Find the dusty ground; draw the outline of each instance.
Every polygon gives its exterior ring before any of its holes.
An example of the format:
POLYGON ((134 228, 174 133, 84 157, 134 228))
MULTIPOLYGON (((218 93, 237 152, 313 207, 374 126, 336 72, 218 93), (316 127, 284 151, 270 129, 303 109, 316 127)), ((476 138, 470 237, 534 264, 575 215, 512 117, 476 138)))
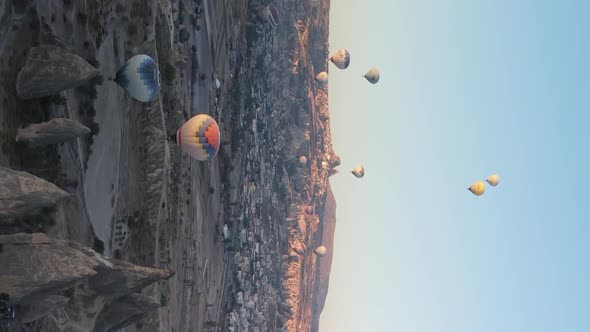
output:
MULTIPOLYGON (((307 1, 277 3, 283 15, 277 29, 251 23, 253 10, 267 2, 251 0, 151 0, 147 1, 17 0, 0 3, 0 42, 2 141, 1 163, 29 171, 69 190, 74 196, 52 213, 52 223, 41 227, 52 235, 94 245, 94 233, 105 243, 105 253, 144 266, 171 267, 177 275, 144 291, 161 303, 161 309, 125 329, 133 331, 226 331, 229 316, 245 308, 236 304, 236 293, 250 289, 258 297, 249 320, 272 331, 287 323, 289 332, 311 330, 316 287, 318 260, 312 250, 322 242, 321 216, 328 182, 328 168, 323 166, 332 155, 327 105, 327 89, 319 89, 313 82, 314 73, 327 69, 328 0, 313 10, 307 1), (44 40, 44 33, 53 35, 103 72, 104 80, 62 93, 57 97, 22 102, 14 96, 14 81, 30 46, 44 40), (213 115, 221 126, 222 142, 218 156, 208 163, 192 160, 163 138, 198 112, 213 115), (43 121, 58 115, 78 119, 92 129, 91 138, 34 151, 13 142, 16 129, 23 124, 43 121), (108 79, 126 59, 139 52, 156 58, 160 68, 162 84, 159 98, 153 103, 138 103, 108 79), (110 248, 114 222, 127 222, 130 236, 121 249, 110 248), (224 248, 221 230, 227 223, 233 235, 224 248), (310 161, 306 167, 298 166, 297 159, 304 153, 310 161), (215 77, 221 81, 221 90, 215 91, 215 77), (311 215, 304 213, 307 206, 315 207, 311 215)), ((30 329, 48 331, 50 319, 30 329)))
MULTIPOLYGON (((3 73, 0 97, 4 105, 0 110, 3 122, 0 164, 29 171, 68 189, 72 196, 52 213, 52 223, 43 229, 54 236, 76 240, 90 246, 94 246, 94 234, 105 243, 105 253, 142 265, 170 267, 176 271, 175 277, 146 291, 161 301, 160 311, 126 329, 130 331, 202 331, 207 321, 216 322, 220 320, 224 276, 227 270, 219 231, 223 217, 220 200, 221 186, 218 160, 198 162, 189 158, 171 144, 164 142, 161 132, 172 133, 192 115, 202 112, 221 117, 229 70, 227 44, 242 31, 233 28, 242 17, 238 14, 246 1, 212 1, 201 3, 194 1, 104 1, 39 0, 35 1, 9 1, 0 3, 0 66, 3 73), (15 96, 14 85, 18 69, 23 66, 27 49, 42 41, 43 30, 53 35, 74 52, 99 68, 104 78, 103 83, 62 92, 63 103, 52 101, 21 101, 15 96), (40 165, 31 156, 32 152, 13 142, 17 127, 27 123, 43 121, 55 116, 64 116, 80 120, 88 126, 94 123, 91 144, 85 139, 42 150, 59 161, 40 165), (122 89, 108 79, 125 60, 136 53, 148 54, 158 61, 162 75, 162 87, 159 99, 154 103, 142 104, 129 98, 122 89), (121 219, 128 220, 131 235, 124 247, 114 252, 110 251, 112 224, 121 219), (223 83, 217 104, 214 83, 215 76, 223 83), (199 16, 194 9, 198 6, 203 11, 199 16)), ((32 330, 48 324, 31 324, 32 330)))

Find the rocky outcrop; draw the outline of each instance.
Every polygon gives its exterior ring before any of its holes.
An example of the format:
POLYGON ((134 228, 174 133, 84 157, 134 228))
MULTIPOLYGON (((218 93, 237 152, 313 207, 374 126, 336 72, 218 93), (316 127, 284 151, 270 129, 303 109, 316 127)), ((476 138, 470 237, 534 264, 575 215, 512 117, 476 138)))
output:
POLYGON ((3 249, 0 255, 0 265, 4 267, 0 273, 0 293, 7 293, 12 303, 32 303, 36 300, 73 286, 79 281, 97 273, 92 269, 98 264, 87 256, 69 247, 53 245, 46 236, 39 234, 18 234, 16 235, 0 236, 0 243, 3 249))
POLYGON ((35 320, 53 312, 58 308, 69 317, 65 325, 57 328, 73 331, 105 331, 123 326, 140 318, 159 306, 149 299, 136 293, 146 286, 159 280, 168 279, 174 275, 172 271, 138 266, 118 260, 107 258, 76 242, 52 239, 41 233, 31 234, 0 235, 0 293, 8 294, 11 305, 18 305, 17 318, 21 322, 35 320))
POLYGON ((0 222, 5 220, 23 215, 36 210, 40 208, 53 206, 58 201, 70 195, 53 184, 26 172, 18 171, 0 166, 0 222))
POLYGON ((25 65, 18 75, 16 85, 17 94, 20 99, 30 99, 43 97, 53 95, 61 91, 74 88, 99 75, 98 70, 80 57, 63 48, 53 45, 43 45, 31 48, 25 65))
POLYGON ((89 134, 91 130, 77 121, 65 118, 56 118, 49 121, 30 125, 28 127, 18 130, 18 134, 16 137, 16 142, 26 142, 32 146, 40 146, 65 142, 76 138, 83 135, 89 134))
POLYGON ((120 298, 116 300, 103 310, 98 316, 94 331, 115 331, 139 320, 143 317, 145 313, 156 309, 160 306, 153 299, 137 294, 132 294, 120 298))
POLYGON ((165 140, 166 136, 162 129, 162 119, 159 108, 151 105, 144 105, 143 111, 147 114, 147 118, 143 124, 144 128, 142 132, 147 142, 145 146, 147 150, 143 161, 145 166, 142 170, 144 178, 142 185, 145 196, 147 210, 147 214, 149 222, 154 222, 157 218, 161 204, 163 200, 164 191, 162 189, 166 184, 166 170, 164 167, 164 161, 167 157, 167 144, 165 140))
POLYGON ((46 316, 55 310, 65 305, 69 302, 69 298, 59 295, 50 295, 36 302, 21 306, 21 310, 19 310, 19 314, 23 323, 32 322, 46 316))

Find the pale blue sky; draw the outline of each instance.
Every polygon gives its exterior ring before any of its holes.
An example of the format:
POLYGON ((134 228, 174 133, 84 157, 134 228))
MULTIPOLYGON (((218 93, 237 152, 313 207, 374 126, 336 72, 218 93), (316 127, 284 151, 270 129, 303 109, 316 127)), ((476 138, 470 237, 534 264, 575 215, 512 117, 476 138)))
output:
POLYGON ((342 158, 341 173, 330 178, 338 204, 334 255, 327 303, 321 318, 321 332, 376 331, 425 332, 585 332, 590 331, 590 157, 590 65, 590 1, 448 0, 331 0, 330 25, 330 52, 346 47, 351 52, 351 65, 343 71, 330 64, 330 104, 334 148, 342 158), (465 189, 473 182, 495 172, 501 175, 501 184, 477 198, 465 189), (372 65, 381 68, 381 81, 373 86, 361 77, 372 65), (359 163, 366 167, 366 176, 359 180, 347 172, 359 163))

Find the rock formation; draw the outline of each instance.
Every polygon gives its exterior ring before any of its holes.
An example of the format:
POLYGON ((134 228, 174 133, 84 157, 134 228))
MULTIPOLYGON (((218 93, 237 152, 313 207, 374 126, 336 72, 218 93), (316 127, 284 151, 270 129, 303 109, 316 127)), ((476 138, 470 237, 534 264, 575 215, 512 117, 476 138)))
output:
MULTIPOLYGON (((158 307, 158 304, 145 296, 136 293, 143 288, 159 280, 168 279, 174 275, 172 271, 138 266, 118 260, 107 258, 76 242, 52 239, 41 233, 29 234, 0 235, 0 267, 0 293, 8 294, 11 305, 18 307, 16 320, 23 322, 36 320, 48 314, 55 315, 59 314, 55 309, 69 317, 63 324, 54 328, 72 331, 106 331, 124 326, 142 317, 148 312, 158 307)), ((52 321, 63 321, 58 318, 52 321)))
POLYGON ((26 172, 18 171, 0 166, 0 221, 20 216, 36 210, 40 208, 53 206, 57 201, 70 195, 53 184, 26 172))
POLYGON ((95 77, 99 74, 98 70, 80 57, 63 48, 53 45, 42 45, 31 49, 25 65, 18 75, 16 85, 17 94, 20 99, 30 99, 43 97, 53 95, 61 91, 74 88, 95 77))
POLYGON ((41 318, 49 314, 58 308, 62 307, 69 302, 69 298, 59 295, 51 295, 46 297, 39 301, 31 303, 27 305, 22 306, 18 314, 19 314, 23 323, 32 322, 41 318))
POLYGON ((65 142, 76 138, 83 135, 89 134, 91 130, 77 121, 65 118, 56 118, 49 121, 30 125, 23 129, 19 129, 16 137, 16 141, 19 142, 23 141, 28 143, 32 146, 40 146, 65 142))
POLYGON ((99 314, 94 330, 97 331, 114 331, 126 326, 141 319, 145 313, 156 309, 160 306, 153 299, 137 294, 130 294, 132 295, 123 296, 112 303, 99 314))

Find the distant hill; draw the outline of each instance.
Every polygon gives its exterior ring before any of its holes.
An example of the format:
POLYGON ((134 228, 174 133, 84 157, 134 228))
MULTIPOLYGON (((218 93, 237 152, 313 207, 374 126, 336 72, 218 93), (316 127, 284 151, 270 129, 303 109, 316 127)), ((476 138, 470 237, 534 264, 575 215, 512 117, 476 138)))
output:
POLYGON ((319 319, 324 307, 328 291, 330 274, 334 250, 334 239, 336 223, 336 201, 330 186, 328 183, 326 199, 321 221, 322 227, 322 243, 327 249, 327 253, 319 261, 316 289, 316 295, 314 303, 312 331, 319 331, 319 319))

